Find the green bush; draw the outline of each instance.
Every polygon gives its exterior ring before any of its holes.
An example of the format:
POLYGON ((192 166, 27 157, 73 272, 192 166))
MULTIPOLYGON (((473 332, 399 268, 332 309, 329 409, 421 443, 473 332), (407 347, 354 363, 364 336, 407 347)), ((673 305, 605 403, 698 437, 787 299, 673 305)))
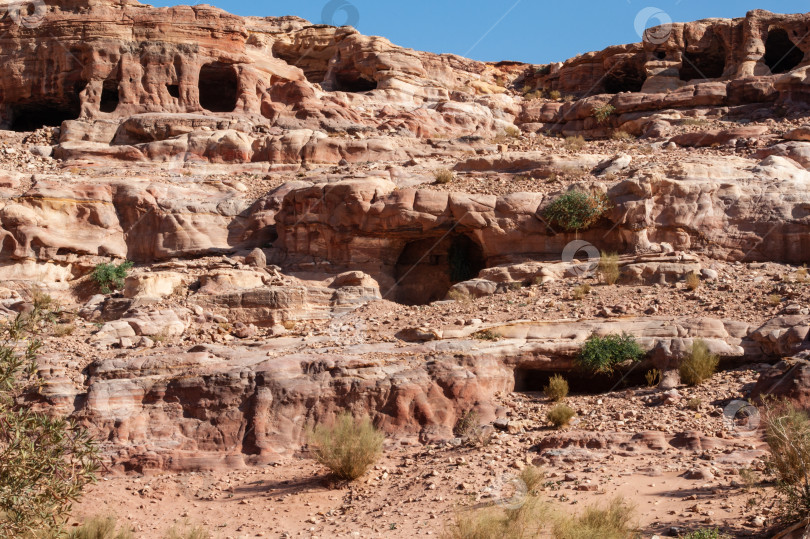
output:
POLYGON ((570 191, 555 199, 544 211, 544 217, 549 221, 558 225, 568 231, 577 231, 587 229, 593 225, 610 210, 611 205, 606 195, 602 193, 588 193, 580 191, 570 191))
POLYGON ((334 425, 330 426, 318 425, 310 435, 310 442, 314 447, 314 454, 317 461, 327 467, 338 479, 351 481, 360 477, 378 460, 382 453, 384 435, 373 426, 369 418, 354 419, 350 413, 345 412, 338 415, 334 425))
POLYGON ((561 402, 567 397, 569 390, 569 383, 560 375, 553 375, 549 380, 548 385, 543 388, 544 392, 548 398, 556 402, 561 402))
POLYGON ((578 363, 583 369, 593 373, 612 373, 617 365, 629 360, 635 362, 640 361, 645 354, 633 336, 625 334, 621 335, 609 335, 605 337, 592 336, 584 345, 578 357, 578 363))
POLYGON ((36 357, 40 344, 36 338, 38 329, 51 319, 49 313, 41 311, 36 305, 32 312, 0 325, 0 516, 0 537, 29 537, 49 533, 61 533, 72 503, 78 499, 87 484, 95 481, 99 461, 98 450, 88 433, 67 419, 37 414, 21 402, 22 396, 39 386, 36 357))
POLYGON ((574 410, 566 404, 558 404, 551 409, 547 414, 547 419, 555 428, 559 429, 567 425, 574 416, 576 415, 574 410))
POLYGON ((681 536, 681 539, 729 539, 729 536, 725 534, 721 534, 718 529, 709 529, 705 528, 694 531, 688 533, 688 534, 681 536))
POLYGON ((610 501, 605 509, 595 506, 586 507, 582 514, 578 516, 565 516, 558 519, 553 528, 553 539, 630 539, 637 536, 636 531, 632 523, 634 507, 619 497, 610 501))
POLYGON ((597 120, 598 123, 602 124, 606 122, 616 111, 616 107, 610 104, 606 104, 601 106, 600 106, 595 109, 593 115, 597 120))
POLYGON ((710 353, 707 343, 700 339, 695 339, 690 352, 682 361, 679 370, 681 380, 686 384, 692 386, 697 386, 710 379, 716 371, 719 361, 718 356, 710 353))
POLYGON ((125 279, 128 273, 128 270, 132 268, 133 264, 130 260, 117 265, 110 263, 103 263, 96 266, 92 274, 92 278, 100 288, 103 294, 108 294, 115 290, 123 287, 125 279))

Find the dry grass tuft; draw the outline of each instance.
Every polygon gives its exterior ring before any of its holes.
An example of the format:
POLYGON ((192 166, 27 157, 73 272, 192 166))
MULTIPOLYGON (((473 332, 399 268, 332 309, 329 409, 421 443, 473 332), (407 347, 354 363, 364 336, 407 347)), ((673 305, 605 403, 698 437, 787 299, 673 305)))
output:
POLYGON ((349 412, 344 412, 338 415, 334 424, 330 426, 317 425, 310 435, 310 442, 314 447, 313 452, 317 461, 327 467, 337 479, 352 481, 360 477, 378 460, 382 453, 384 435, 374 427, 368 417, 355 420, 349 412))
POLYGON ((720 359, 714 354, 710 353, 708 346, 702 339, 695 339, 690 352, 682 361, 679 370, 681 380, 688 385, 693 386, 697 386, 710 379, 716 371, 720 359))
POLYGON ((447 169, 439 169, 434 172, 434 177, 436 185, 437 184, 443 185, 451 183, 455 178, 455 176, 451 170, 447 169))
POLYGON ((620 277, 619 262, 618 264, 619 258, 617 253, 613 252, 610 253, 602 252, 599 264, 599 272, 604 283, 608 285, 615 285, 620 277))
POLYGON ((685 279, 686 287, 691 291, 697 290, 701 286, 701 281, 700 277, 695 271, 688 273, 685 279))
POLYGON ((560 375, 554 375, 549 379, 549 383, 543 389, 546 396, 554 402, 562 402, 567 396, 569 392, 569 385, 565 378, 560 375))
POLYGON ((574 410, 566 404, 558 404, 551 409, 547 414, 547 419, 555 428, 560 429, 568 425, 572 418, 576 415, 574 410))
POLYGON ((580 516, 565 516, 558 519, 553 528, 553 539, 589 539, 593 538, 606 539, 629 539, 636 536, 634 527, 632 523, 634 508, 621 497, 617 497, 610 501, 605 508, 594 506, 587 507, 580 516))

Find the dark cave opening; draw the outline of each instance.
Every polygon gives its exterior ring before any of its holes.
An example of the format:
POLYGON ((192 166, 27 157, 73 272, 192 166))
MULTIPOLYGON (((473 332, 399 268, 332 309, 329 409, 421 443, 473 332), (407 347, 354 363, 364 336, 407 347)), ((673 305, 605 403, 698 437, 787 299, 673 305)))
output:
POLYGON ((70 107, 59 104, 43 104, 33 103, 29 104, 10 105, 9 109, 12 120, 10 128, 14 131, 22 132, 33 131, 46 126, 53 127, 60 127, 63 121, 75 119, 78 117, 80 112, 78 108, 70 107))
POLYGON ((118 81, 114 80, 109 81, 105 81, 102 90, 99 111, 105 113, 111 113, 115 111, 119 104, 119 96, 118 81))
POLYGON ((482 248, 474 241, 465 235, 456 235, 441 239, 429 238, 408 243, 403 249, 395 267, 395 277, 397 284, 395 294, 395 301, 405 305, 422 305, 444 299, 448 291, 453 284, 475 278, 481 270, 486 267, 482 248))
POLYGON ((725 71, 726 65, 726 48, 720 39, 713 32, 710 37, 708 46, 703 50, 699 52, 684 52, 682 66, 679 73, 680 80, 685 81, 689 81, 701 79, 714 79, 722 77, 725 71))
POLYGON ((218 62, 202 65, 199 77, 199 100, 202 107, 211 112, 233 112, 236 107, 238 96, 238 78, 235 68, 231 65, 218 62))
POLYGON ((180 98, 180 94, 179 85, 173 84, 168 84, 166 85, 168 93, 172 97, 178 99, 180 98))
POLYGON ((766 40, 764 61, 773 74, 780 74, 789 72, 796 68, 804 59, 804 54, 793 42, 786 31, 782 29, 775 29, 770 31, 766 40))
POLYGON ((365 92, 377 89, 377 82, 373 80, 370 80, 357 72, 340 72, 336 74, 335 85, 335 90, 338 91, 357 93, 365 92))
POLYGON ((605 93, 614 94, 625 92, 640 92, 642 89, 647 77, 644 67, 635 61, 627 61, 615 66, 604 76, 604 85, 605 93))
POLYGON ((634 369, 627 373, 617 371, 610 375, 591 375, 575 371, 565 372, 528 368, 515 368, 514 373, 515 384, 513 392, 524 392, 528 393, 543 392, 543 388, 548 384, 550 378, 555 375, 561 375, 569 383, 569 391, 573 394, 594 395, 623 389, 629 387, 646 386, 645 374, 647 370, 639 368, 634 369))

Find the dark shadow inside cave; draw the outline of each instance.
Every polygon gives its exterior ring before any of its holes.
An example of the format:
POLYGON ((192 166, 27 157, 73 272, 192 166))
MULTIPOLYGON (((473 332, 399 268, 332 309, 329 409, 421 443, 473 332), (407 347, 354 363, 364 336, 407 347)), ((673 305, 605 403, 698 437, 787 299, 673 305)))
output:
POLYGON ((614 94, 625 92, 640 92, 642 89, 647 77, 643 64, 633 60, 623 62, 613 67, 604 77, 604 85, 605 93, 614 94))
POLYGON ((775 29, 770 31, 766 40, 764 61, 773 74, 777 74, 786 73, 796 68, 804 59, 804 54, 793 42, 786 31, 782 29, 775 29))
POLYGON ((231 65, 218 62, 214 62, 202 66, 199 77, 199 95, 200 105, 205 109, 211 112, 233 112, 236 107, 238 95, 238 80, 235 68, 231 65))
POLYGON ((453 284, 475 278, 481 270, 485 268, 485 261, 482 249, 475 241, 464 235, 454 235, 442 239, 429 238, 408 243, 402 251, 395 267, 395 278, 397 282, 394 301, 406 305, 422 305, 444 299, 448 291, 453 284))
POLYGON ((119 104, 119 97, 118 80, 109 80, 104 82, 100 103, 100 112, 107 113, 111 113, 115 111, 119 104))
POLYGON ((708 46, 700 52, 684 52, 682 66, 679 73, 680 80, 685 81, 689 81, 703 79, 714 79, 722 77, 725 71, 726 65, 726 49, 721 40, 712 32, 710 37, 708 46))
POLYGON ((377 89, 377 82, 369 79, 365 77, 356 71, 344 71, 336 73, 335 83, 336 81, 335 90, 339 91, 357 93, 370 91, 377 89))

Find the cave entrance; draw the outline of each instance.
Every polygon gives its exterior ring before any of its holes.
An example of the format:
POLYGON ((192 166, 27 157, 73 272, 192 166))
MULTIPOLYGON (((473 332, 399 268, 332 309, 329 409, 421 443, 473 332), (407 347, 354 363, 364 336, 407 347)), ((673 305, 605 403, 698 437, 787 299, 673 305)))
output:
POLYGON ((485 261, 482 249, 476 242, 464 235, 457 235, 441 239, 431 238, 415 241, 407 244, 402 251, 395 267, 395 278, 397 282, 395 301, 405 305, 422 305, 444 299, 448 291, 453 284, 475 278, 481 270, 485 268, 485 261))
POLYGON ((117 109, 120 100, 119 95, 119 85, 117 80, 104 81, 103 85, 99 110, 103 113, 112 113, 117 109))
POLYGON ((726 63, 726 49, 722 41, 712 32, 710 37, 708 46, 703 50, 699 52, 684 52, 682 66, 679 73, 679 79, 686 82, 699 79, 714 79, 722 77, 725 71, 726 63))
POLYGON ((640 368, 633 369, 630 373, 615 372, 611 375, 597 375, 593 376, 575 371, 564 372, 527 368, 515 368, 514 373, 514 392, 536 393, 543 392, 543 388, 548 384, 550 378, 555 375, 561 375, 566 379, 569 385, 569 391, 573 394, 592 395, 615 391, 630 387, 646 386, 645 370, 640 368))
POLYGON ((356 71, 346 71, 336 73, 335 86, 336 91, 341 91, 345 92, 358 93, 365 92, 377 89, 377 82, 369 79, 365 77, 356 71))
POLYGON ((793 42, 786 31, 782 29, 775 29, 770 31, 766 40, 764 61, 773 74, 780 74, 789 72, 796 68, 804 59, 804 54, 793 42))
POLYGON ((199 99, 201 107, 211 112, 233 112, 237 105, 238 91, 238 78, 235 68, 231 65, 218 62, 202 65, 199 77, 199 99))
POLYGON ((642 64, 634 61, 625 61, 615 66, 605 75, 604 82, 605 93, 616 94, 624 92, 640 92, 642 89, 647 77, 646 72, 642 64))
POLYGON ((78 107, 67 106, 55 104, 31 104, 10 105, 8 108, 12 119, 10 128, 14 131, 23 132, 34 131, 43 127, 60 127, 63 121, 76 119, 80 115, 80 111, 78 107))

